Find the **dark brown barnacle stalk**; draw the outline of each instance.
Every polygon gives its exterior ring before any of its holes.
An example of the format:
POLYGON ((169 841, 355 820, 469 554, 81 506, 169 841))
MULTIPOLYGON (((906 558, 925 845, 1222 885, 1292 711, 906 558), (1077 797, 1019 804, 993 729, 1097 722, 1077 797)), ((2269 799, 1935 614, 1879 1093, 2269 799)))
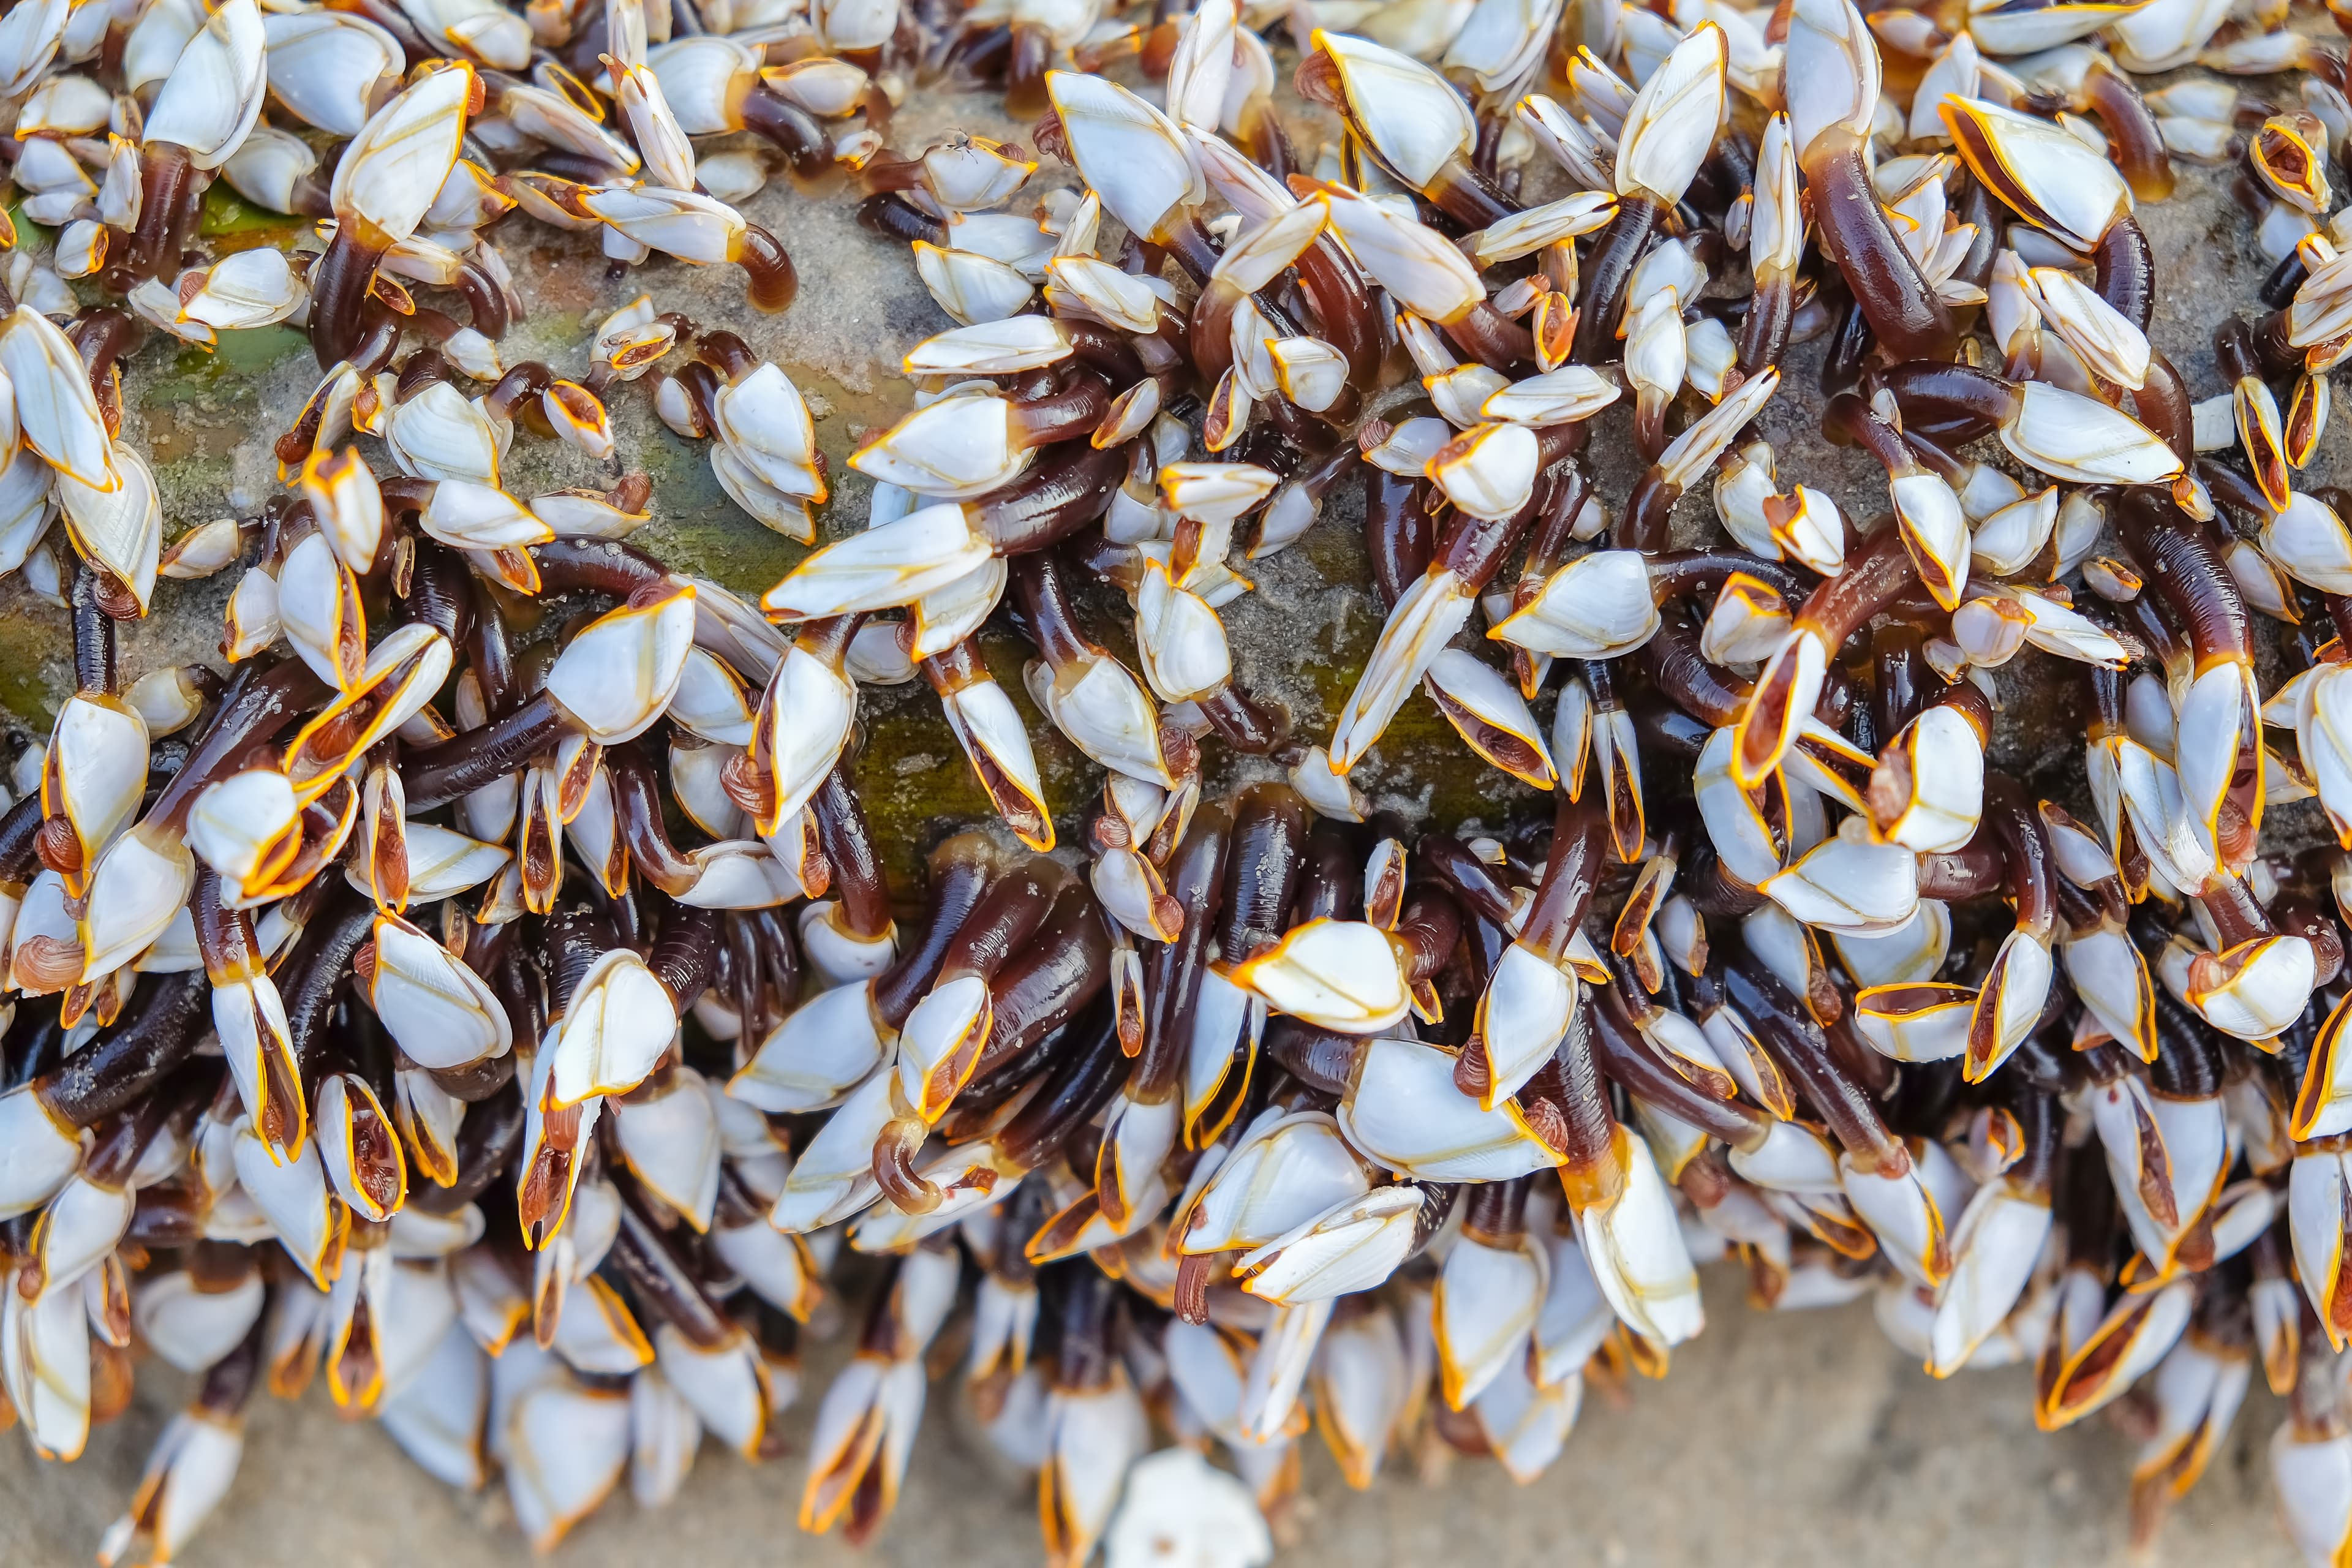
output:
POLYGON ((2096 115, 2116 151, 2116 163, 2138 201, 2155 203, 2166 200, 2174 193, 2176 179, 2160 126, 2138 89, 2109 57, 2095 54, 2073 98, 2075 108, 2096 115))
MULTIPOLYGON (((971 1077, 993 1033, 995 981, 1046 927, 1069 873, 1041 855, 1008 859, 980 834, 952 838, 933 855, 933 896, 955 920, 934 921, 925 939, 873 983, 872 1007, 879 1025, 898 1031, 903 1047, 893 1073, 892 1114, 872 1138, 871 1166, 879 1186, 903 1212, 919 1215, 938 1205, 942 1194, 912 1163, 928 1128, 942 1117, 971 1077)), ((1050 1000, 1023 994, 1023 1007, 1050 1006, 1050 1000)))
POLYGON ((2220 858, 2235 867, 2251 857, 2263 818, 2262 744, 2257 733, 2258 689, 2252 668, 2251 626, 2241 595, 2208 535, 2161 498, 2137 490, 2126 493, 2120 512, 2125 543, 2146 567, 2158 595, 2185 629, 2193 659, 2192 697, 2183 704, 2185 722, 2182 785, 2196 830, 2220 858))
POLYGON ((1580 363, 1596 364, 1611 358, 1634 268, 1696 178, 1712 143, 1690 132, 1711 117, 1720 124, 1725 101, 1727 47, 1720 30, 1701 26, 1692 31, 1629 104, 1614 170, 1617 211, 1584 268, 1584 298, 1578 319, 1573 358, 1580 363))
POLYGON ((209 727, 147 812, 145 819, 165 827, 182 826, 201 791, 230 773, 253 748, 268 742, 326 698, 325 688, 300 660, 286 659, 268 666, 249 665, 238 671, 215 710, 209 727))
POLYGON ((889 888, 880 864, 880 852, 854 785, 847 760, 836 765, 812 798, 820 844, 832 871, 832 901, 820 919, 803 921, 803 941, 811 945, 813 960, 830 973, 841 968, 859 968, 888 956, 896 929, 891 913, 889 888), (836 942, 844 950, 836 954, 831 950, 836 942))
POLYGON ((2019 215, 2046 228, 2095 265, 2097 294, 2144 331, 2153 313, 2156 274, 2147 237, 2132 213, 2132 192, 2115 165, 2053 122, 1974 100, 1952 98, 1939 109, 1959 153, 1978 180, 2019 215))
POLYGON ((604 759, 622 840, 627 846, 632 868, 660 890, 674 897, 690 890, 700 877, 700 868, 672 844, 665 819, 659 779, 634 742, 605 749, 604 759))
POLYGON ((142 1101, 157 1084, 179 1068, 201 1043, 206 988, 197 974, 178 975, 143 990, 137 1005, 125 1012, 94 1044, 29 1080, 29 1092, 54 1123, 76 1129, 91 1126, 142 1101))
POLYGON ((1004 856, 991 838, 978 832, 965 832, 940 842, 929 859, 929 894, 923 932, 875 982, 874 1005, 884 1024, 894 1029, 903 1023, 934 982, 956 932, 1003 868, 1004 856))
POLYGON ((643 1201, 624 1189, 612 1255, 617 1275, 627 1280, 634 1293, 662 1320, 701 1351, 716 1350, 734 1342, 740 1331, 702 1289, 671 1243, 646 1214, 643 1201))
MULTIPOLYGON (((1435 542, 1435 523, 1425 502, 1426 491, 1423 481, 1374 465, 1368 468, 1364 498, 1364 534, 1374 589, 1384 609, 1391 609, 1428 569, 1435 542)), ((1383 439, 1388 426, 1381 425, 1383 439)))
POLYGON ((1901 1142, 1889 1131, 1866 1090, 1840 1062, 1820 1026, 1780 982, 1748 957, 1727 964, 1723 971, 1726 995, 1741 1013, 1793 1087, 1822 1118, 1849 1157, 1864 1169, 1887 1177, 1900 1176, 1910 1169, 1910 1157, 1901 1142))
POLYGON ((973 505, 977 523, 1000 554, 1012 555, 1045 548, 1066 537, 1102 514, 1121 476, 1125 456, 1116 448, 1097 449, 1069 441, 1019 481, 973 505))
POLYGON ((1302 187, 1328 203, 1331 226, 1397 304, 1442 330, 1452 342, 1480 363, 1502 371, 1534 360, 1537 349, 1528 328, 1499 312, 1489 300, 1474 262, 1433 229, 1396 214, 1346 186, 1328 183, 1317 187, 1302 181, 1302 187))
POLYGON ((1233 325, 1236 309, 1246 300, 1267 288, 1301 258, 1318 237, 1327 215, 1322 202, 1301 203, 1257 228, 1222 255, 1193 305, 1190 320, 1191 360, 1204 380, 1213 383, 1226 374, 1232 363, 1233 325))
POLYGON ((884 191, 868 196, 858 205, 856 216, 860 225, 877 234, 903 241, 942 245, 948 237, 945 226, 937 218, 923 211, 896 192, 884 191))
POLYGON ((994 1135, 997 1158, 1016 1170, 1035 1170, 1062 1152, 1082 1128, 1117 1096, 1130 1069, 1110 1008, 1097 1008, 1080 1014, 1069 1026, 1075 1037, 1043 1075, 1017 1114, 994 1135))
POLYGON ((1816 134, 1801 158, 1824 247, 1842 272, 1856 303, 1878 341, 1892 352, 1908 357, 1937 357, 1949 353, 1957 339, 1950 315, 1890 226, 1873 190, 1857 135, 1844 125, 1832 125, 1816 134))
POLYGON ((1105 915, 1090 892, 1075 880, 1061 890, 1043 924, 1026 946, 991 978, 990 1033, 959 1101, 992 1098, 989 1075, 1003 1075, 997 1082, 1016 1085, 1029 1078, 1039 1059, 1054 1051, 1060 1030, 1100 995, 1108 984, 1110 939, 1105 915))
POLYGON ((1612 1107, 1608 1088, 1596 1066, 1590 1017, 1580 1011, 1570 1017, 1557 1053, 1528 1079, 1519 1095, 1530 1130, 1562 1158, 1559 1177, 1568 1204, 1580 1213, 1603 1208, 1622 1199, 1627 1184, 1628 1135, 1612 1107))
POLYGON ((122 414, 119 363, 136 350, 148 337, 146 326, 129 312, 108 305, 85 310, 77 317, 66 335, 79 353, 90 388, 110 433, 120 436, 122 414))
POLYGON ((350 357, 378 264, 385 252, 409 236, 423 220, 436 192, 457 160, 467 114, 479 106, 482 88, 471 68, 461 65, 425 76, 377 112, 342 154, 335 187, 336 236, 311 274, 313 343, 320 364, 327 367, 350 357))
MULTIPOLYGON (((1597 790, 1576 793, 1559 789, 1543 875, 1516 927, 1515 939, 1495 959, 1479 1004, 1471 1040, 1452 1074, 1456 1088, 1490 1110, 1539 1071, 1578 1010, 1580 984, 1598 976, 1580 962, 1576 949, 1607 852, 1608 814, 1597 790)), ((1457 856, 1440 858, 1439 868, 1469 905, 1495 923, 1509 926, 1512 918, 1495 906, 1501 890, 1479 868, 1457 856)), ((1598 965, 1597 954, 1586 953, 1586 963, 1598 965)))
POLYGON ((1216 932, 1235 821, 1227 807, 1214 802, 1203 804, 1193 815, 1190 828, 1172 857, 1163 878, 1169 893, 1184 911, 1183 926, 1174 941, 1156 947, 1146 963, 1145 988, 1149 1002, 1140 1052, 1129 1091, 1130 1097, 1155 1102, 1172 1095, 1192 1033, 1211 941, 1216 932))
POLYGON ((1758 787, 1777 766, 1814 710, 1830 663, 1849 637, 1916 582, 1911 542, 1900 527, 1884 523, 1839 574, 1813 589, 1797 611, 1790 637, 1762 668, 1739 719, 1730 761, 1732 774, 1747 788, 1758 787))
POLYGON ((1777 117, 1768 124, 1759 153, 1749 220, 1749 252, 1754 288, 1741 327, 1738 365, 1743 377, 1777 366, 1787 348, 1797 305, 1797 275, 1803 253, 1804 228, 1799 203, 1798 165, 1788 121, 1777 117))
MULTIPOLYGON (((1474 604, 1526 533, 1573 481, 1568 470, 1586 437, 1580 420, 1532 431, 1516 425, 1479 425, 1443 447, 1426 465, 1433 483, 1457 509, 1438 538, 1423 575, 1399 592, 1370 657, 1337 722, 1330 749, 1335 772, 1346 773, 1377 742, 1414 685, 1430 673, 1454 635, 1466 624, 1474 604)), ((1378 521, 1404 531, 1388 552, 1400 567, 1417 552, 1417 527, 1384 503, 1378 521)))
POLYGON ((1026 953, 1047 930, 1070 875, 1056 861, 1031 856, 999 875, 959 925, 940 957, 938 972, 922 1001, 910 1010, 900 1030, 900 1079, 910 1110, 928 1122, 936 1121, 970 1077, 992 1031, 994 979, 1026 953))
POLYGON ((784 153, 793 175, 802 180, 813 180, 825 174, 832 165, 832 142, 814 117, 762 81, 758 81, 738 101, 742 126, 784 153))
POLYGON ((1413 188, 1455 220, 1472 228, 1485 227, 1521 210, 1476 164, 1477 130, 1471 109, 1455 88, 1433 70, 1395 51, 1345 34, 1324 31, 1300 60, 1293 83, 1301 97, 1343 114, 1355 135, 1391 174, 1413 188))
POLYGON ((1762 1146, 1773 1122, 1769 1114, 1743 1101, 1706 1092, 1685 1078, 1642 1038, 1614 991, 1602 993, 1591 1012, 1591 1045, 1600 1071, 1639 1100, 1672 1114, 1736 1150, 1752 1151, 1762 1146))
POLYGON ((257 15, 238 9, 210 18, 197 31, 163 81, 139 129, 135 167, 137 216, 107 273, 110 286, 124 292, 141 281, 176 270, 184 247, 194 235, 202 198, 215 171, 247 137, 266 90, 266 36, 257 15))

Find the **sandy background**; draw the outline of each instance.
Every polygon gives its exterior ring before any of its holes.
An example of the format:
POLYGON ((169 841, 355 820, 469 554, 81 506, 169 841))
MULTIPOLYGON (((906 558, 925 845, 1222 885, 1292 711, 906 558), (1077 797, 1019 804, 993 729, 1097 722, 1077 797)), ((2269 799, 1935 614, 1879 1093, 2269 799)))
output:
MULTIPOLYGON (((1677 1352, 1666 1380, 1634 1383, 1623 1409, 1591 1394, 1563 1456, 1537 1483, 1519 1489, 1493 1463, 1457 1460, 1435 1481, 1392 1459, 1371 1492, 1350 1492, 1318 1439, 1309 1436, 1289 1568, 1429 1568, 1433 1564, 1740 1563, 1758 1568, 1838 1562, 1890 1564, 2288 1564, 2295 1560, 2272 1514, 2265 1444, 2284 1412, 2259 1383, 2205 1479, 2175 1511, 2150 1558, 2129 1552, 2124 1498, 2133 1444, 2100 1416, 2053 1436, 2034 1429, 2029 1374, 2015 1368, 1937 1384, 1882 1338, 1865 1305, 1793 1314, 1749 1310, 1736 1269, 1708 1271, 1708 1330, 1677 1352)), ((890 1524, 866 1552, 795 1529, 811 1395, 786 1424, 793 1452, 756 1467, 708 1442, 680 1499, 666 1510, 640 1511, 622 1490, 558 1549, 566 1568, 692 1562, 698 1568, 777 1563, 919 1568, 1028 1568, 1041 1561, 1034 1484, 1007 1473, 964 1416, 955 1384, 937 1381, 907 1486, 890 1524)), ((499 1488, 462 1495, 425 1476, 373 1424, 340 1422, 321 1390, 297 1406, 257 1401, 237 1483, 221 1511, 180 1560, 188 1568, 490 1568, 528 1555, 499 1488)), ((150 1443, 186 1393, 186 1381, 151 1362, 135 1405, 71 1468, 37 1464, 19 1438, 0 1439, 0 1562, 29 1568, 83 1563, 135 1486, 150 1443)), ((838 1346, 811 1356, 814 1372, 838 1346)))

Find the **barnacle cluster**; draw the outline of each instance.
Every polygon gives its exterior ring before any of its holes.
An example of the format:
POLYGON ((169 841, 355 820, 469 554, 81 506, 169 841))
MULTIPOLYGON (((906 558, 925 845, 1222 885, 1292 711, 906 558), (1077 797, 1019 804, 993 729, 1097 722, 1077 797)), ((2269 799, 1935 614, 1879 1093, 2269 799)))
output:
POLYGON ((2352 338, 2352 229, 2329 218, 2352 114, 2325 17, 2268 0, 2016 0, 1859 12, 1849 0, 1330 0, 1121 13, 1098 0, 18 0, 0 19, 16 214, 49 234, 0 267, 0 564, 72 616, 75 689, 16 765, 0 846, 0 1408, 54 1459, 122 1406, 142 1354, 202 1375, 100 1561, 168 1559, 228 1490, 248 1399, 313 1381, 455 1485, 502 1477, 523 1531, 546 1547, 626 1477, 647 1504, 676 1493, 706 1432, 755 1458, 798 1388, 797 1329, 842 1288, 864 1328, 819 1403, 798 1520, 864 1537, 892 1508, 942 1329, 968 1305, 963 1384, 990 1436, 1035 1472, 1050 1560, 1258 1562, 1311 1422, 1360 1488, 1411 1430, 1535 1477, 1562 1451, 1587 1378, 1657 1373, 1704 1322, 1696 1266, 1736 1254, 1763 1305, 1869 1300, 1934 1375, 2025 1360, 2046 1428, 2132 1400, 2137 1530, 2195 1481, 2260 1366, 2287 1405, 2271 1456, 2287 1527, 2315 1563, 2352 1554, 2352 1424, 2336 1357, 2352 1329, 2352 1081, 2341 900, 2352 895, 2352 501, 2298 485, 2352 338), (855 451, 871 501, 752 605, 625 542, 659 501, 617 445, 607 405, 641 395, 758 522, 812 546, 830 481, 802 392, 739 332, 661 306, 666 263, 740 267, 752 305, 783 310, 800 284, 781 237, 738 211, 772 173, 860 182, 860 218, 957 324, 904 350, 915 408, 855 451), (196 344, 279 321, 303 328, 324 374, 277 449, 278 496, 165 543, 157 480, 122 431, 121 360, 153 333, 196 344), (1330 733, 1312 740, 1242 679, 1220 616, 1251 613, 1245 563, 1357 519, 1384 626, 1330 733), (2210 323, 2221 382, 2202 401, 2147 335, 2161 282, 2135 209, 2172 191, 2175 159, 2224 165, 2275 269, 2244 313, 2210 323), (892 887, 855 780, 860 687, 926 682, 996 816, 931 844, 920 885, 892 887), (1420 690, 1477 759, 1552 803, 1457 835, 1372 806, 1351 776, 1420 690), (576 376, 499 353, 522 303, 499 246, 540 225, 580 231, 650 291, 601 321, 576 376), (1987 760, 2007 687, 2030 665, 2081 683, 2084 788, 2045 800, 1987 760), (1885 511, 1850 518, 1763 437, 1790 344, 1822 338, 1821 437, 1885 467, 1885 511), (118 676, 115 636, 168 579, 234 572, 217 661, 118 676), (940 83, 1000 85, 1031 137, 893 147, 892 109, 940 83), (197 221, 213 181, 308 226, 299 244, 207 254, 197 221), (1101 770, 1080 843, 1060 842, 1030 728, 1045 722, 1101 770), (520 498, 500 481, 518 427, 600 464, 608 483, 520 498), (992 620, 1034 647, 1017 701, 976 648, 992 620), (2267 807, 2315 796, 2325 843, 2262 829, 2267 807), (1639 453, 1632 488, 1602 494, 1593 432, 1639 453))

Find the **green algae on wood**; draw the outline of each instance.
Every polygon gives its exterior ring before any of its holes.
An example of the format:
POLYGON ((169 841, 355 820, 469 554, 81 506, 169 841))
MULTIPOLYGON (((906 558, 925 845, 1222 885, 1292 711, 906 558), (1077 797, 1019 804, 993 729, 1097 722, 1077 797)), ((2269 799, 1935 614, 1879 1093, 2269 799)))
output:
POLYGON ((72 651, 69 623, 64 613, 37 599, 20 581, 0 587, 0 623, 7 631, 0 639, 0 710, 27 730, 45 735, 51 726, 58 707, 71 688, 72 651))
MULTIPOLYGON (((169 370, 158 375, 142 365, 134 375, 125 374, 126 384, 134 386, 133 400, 140 408, 174 407, 191 401, 215 399, 257 405, 260 398, 252 379, 291 356, 310 354, 309 341, 299 330, 281 324, 219 334, 214 348, 184 344, 172 355, 169 370)), ((247 437, 257 434, 248 420, 242 428, 247 437)))
POLYGON ((289 248, 310 226, 307 221, 248 203, 223 181, 216 181, 206 188, 201 206, 198 232, 216 259, 221 256, 266 246, 289 248))

